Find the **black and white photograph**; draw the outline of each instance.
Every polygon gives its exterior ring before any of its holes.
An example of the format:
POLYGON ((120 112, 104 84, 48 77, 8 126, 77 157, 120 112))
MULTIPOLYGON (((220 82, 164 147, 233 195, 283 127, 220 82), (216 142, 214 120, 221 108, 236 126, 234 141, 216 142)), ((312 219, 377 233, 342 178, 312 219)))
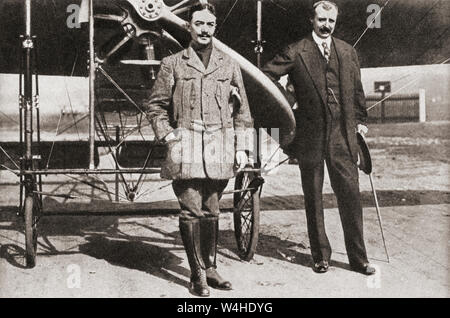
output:
POLYGON ((133 298, 176 299, 167 310, 173 313, 278 313, 276 299, 347 298, 449 298, 449 274, 450 210, 450 0, 0 0, 0 298, 133 298))

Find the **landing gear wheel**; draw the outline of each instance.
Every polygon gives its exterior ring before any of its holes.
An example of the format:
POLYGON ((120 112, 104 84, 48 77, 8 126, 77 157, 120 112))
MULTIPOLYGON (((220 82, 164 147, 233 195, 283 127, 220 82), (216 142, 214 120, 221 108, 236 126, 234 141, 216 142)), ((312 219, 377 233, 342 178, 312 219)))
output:
POLYGON ((253 172, 241 172, 236 177, 235 186, 235 190, 245 190, 234 193, 234 226, 239 256, 243 260, 248 261, 252 259, 255 252, 258 241, 259 232, 260 210, 260 188, 262 177, 253 172), (256 187, 252 186, 256 184, 256 187))

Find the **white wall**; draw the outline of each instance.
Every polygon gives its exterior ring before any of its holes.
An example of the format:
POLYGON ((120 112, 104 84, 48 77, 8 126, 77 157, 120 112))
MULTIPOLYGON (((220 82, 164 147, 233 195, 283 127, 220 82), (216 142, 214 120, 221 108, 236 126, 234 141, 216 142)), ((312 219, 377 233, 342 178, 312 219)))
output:
POLYGON ((426 97, 426 121, 445 120, 450 120, 450 95, 449 90, 450 68, 450 64, 444 64, 440 65, 430 65, 408 66, 393 67, 373 68, 366 68, 361 70, 361 75, 364 88, 366 95, 378 94, 374 92, 374 81, 391 81, 391 93, 398 91, 398 94, 418 94, 420 89, 425 89, 426 97))
MULTIPOLYGON (((89 103, 89 91, 88 93, 89 83, 88 78, 84 77, 43 76, 39 76, 39 84, 40 110, 42 115, 49 115, 60 114, 61 110, 71 113, 71 103, 74 112, 87 112, 89 103)), ((3 113, 14 116, 18 114, 19 78, 17 74, 0 74, 0 109, 3 113)))

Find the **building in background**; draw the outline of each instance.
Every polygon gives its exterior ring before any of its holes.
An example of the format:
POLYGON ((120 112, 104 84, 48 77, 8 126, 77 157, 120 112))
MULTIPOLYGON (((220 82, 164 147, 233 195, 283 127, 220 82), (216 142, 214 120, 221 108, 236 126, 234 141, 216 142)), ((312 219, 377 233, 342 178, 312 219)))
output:
POLYGON ((394 95, 386 100, 386 113, 387 119, 395 115, 399 118, 403 118, 419 116, 419 94, 420 90, 424 90, 425 97, 424 102, 424 117, 425 121, 433 121, 450 120, 450 95, 449 90, 450 68, 449 64, 432 65, 403 66, 391 67, 367 68, 361 70, 362 74, 362 80, 367 99, 367 105, 370 109, 372 105, 376 104, 373 108, 369 110, 369 118, 379 118, 381 111, 382 103, 378 102, 382 99, 382 93, 375 91, 376 87, 376 83, 390 83, 390 92, 386 92, 385 96, 394 95))

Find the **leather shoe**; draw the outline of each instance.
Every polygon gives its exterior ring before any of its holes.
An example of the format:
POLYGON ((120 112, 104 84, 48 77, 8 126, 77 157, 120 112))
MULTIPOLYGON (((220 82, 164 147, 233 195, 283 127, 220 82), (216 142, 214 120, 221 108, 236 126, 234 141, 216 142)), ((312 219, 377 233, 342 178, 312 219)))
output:
POLYGON ((210 287, 217 289, 226 290, 231 290, 232 286, 230 282, 222 278, 213 267, 211 268, 206 269, 207 283, 210 287))
POLYGON ((360 266, 354 267, 351 268, 355 271, 365 275, 374 275, 376 272, 376 270, 374 266, 373 267, 370 263, 366 263, 360 266))
POLYGON ((190 286, 190 290, 194 295, 202 297, 208 297, 210 296, 210 292, 208 288, 203 282, 197 281, 191 281, 190 286))
POLYGON ((329 265, 327 261, 323 260, 319 262, 314 264, 313 270, 317 273, 324 273, 328 271, 329 267, 329 265))

